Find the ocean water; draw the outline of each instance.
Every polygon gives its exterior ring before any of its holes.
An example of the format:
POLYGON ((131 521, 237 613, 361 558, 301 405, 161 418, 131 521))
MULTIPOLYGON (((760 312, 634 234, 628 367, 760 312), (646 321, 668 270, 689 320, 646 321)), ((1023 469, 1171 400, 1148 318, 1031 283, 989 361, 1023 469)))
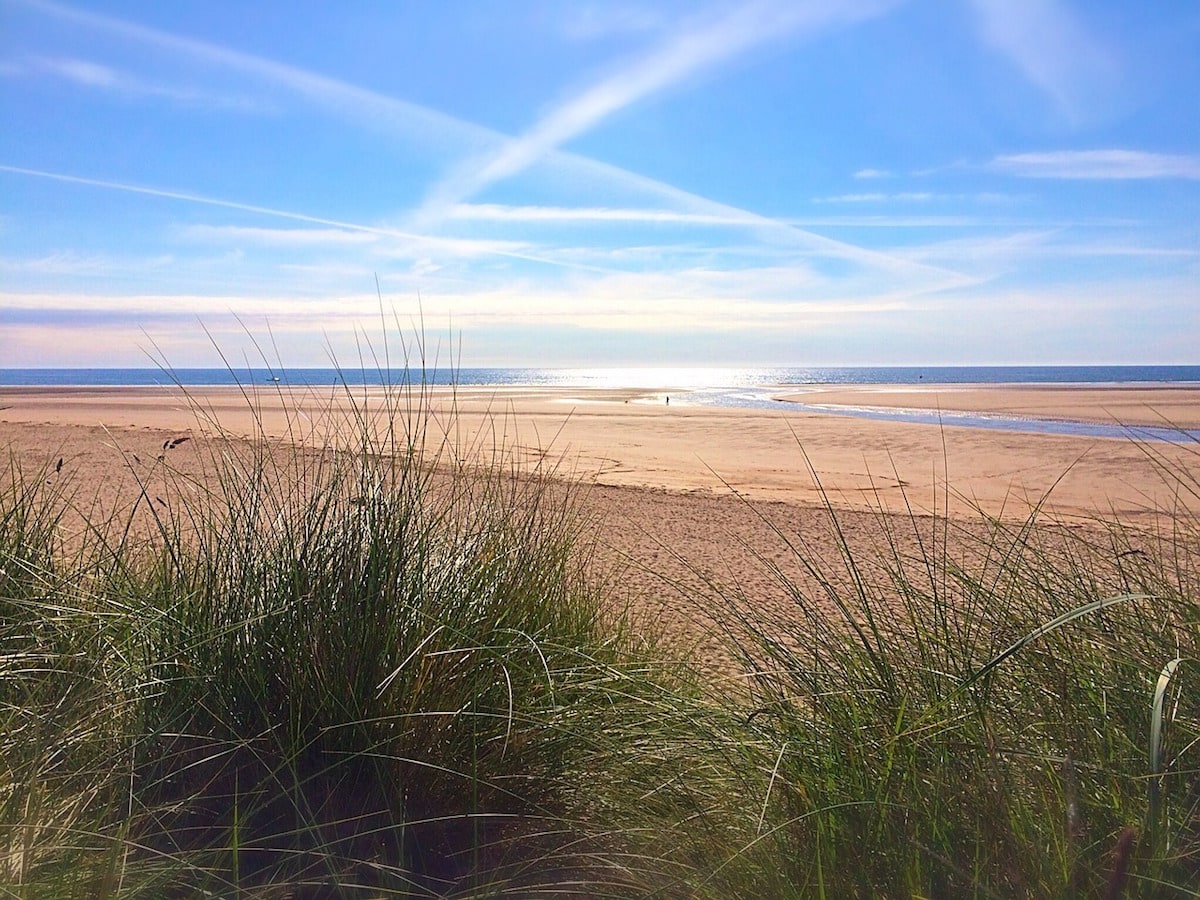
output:
POLYGON ((912 384, 1036 384, 1059 385, 1200 384, 1200 366, 1161 366, 1018 366, 891 367, 638 368, 469 368, 386 372, 375 369, 296 368, 222 368, 0 369, 0 387, 77 386, 218 386, 278 384, 295 386, 412 384, 455 385, 462 387, 508 386, 652 389, 672 396, 676 404, 808 412, 941 426, 1149 441, 1200 442, 1200 432, 1165 427, 1125 426, 928 410, 817 406, 776 400, 780 387, 828 384, 865 385, 912 384))
POLYGON ((1069 384, 1200 383, 1200 365, 1177 366, 1157 365, 1149 366, 1020 366, 673 368, 468 368, 386 372, 371 368, 179 368, 0 368, 0 386, 147 386, 160 385, 211 386, 278 382, 299 385, 414 383, 469 386, 550 386, 659 388, 680 390, 725 389, 778 385, 847 384, 1069 384))

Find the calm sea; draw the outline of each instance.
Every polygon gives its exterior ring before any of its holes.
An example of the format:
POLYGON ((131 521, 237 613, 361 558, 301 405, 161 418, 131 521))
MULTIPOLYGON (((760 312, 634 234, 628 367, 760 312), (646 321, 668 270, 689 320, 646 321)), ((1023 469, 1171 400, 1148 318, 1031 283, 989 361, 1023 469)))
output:
POLYGON ((795 367, 729 368, 484 368, 435 369, 423 372, 383 371, 375 369, 290 368, 187 368, 166 370, 158 368, 46 368, 0 369, 0 386, 143 386, 164 385, 209 386, 282 382, 295 385, 368 384, 423 382, 439 385, 492 386, 657 387, 667 389, 712 389, 783 385, 840 384, 1038 384, 1200 383, 1200 366, 1153 366, 966 366, 944 367, 795 367))
POLYGON ((1152 384, 1200 384, 1200 366, 975 366, 965 367, 602 368, 465 368, 383 372, 376 369, 295 368, 82 369, 0 369, 0 386, 204 386, 277 384, 298 386, 411 384, 456 385, 463 387, 509 386, 653 389, 673 397, 676 404, 804 411, 913 423, 1035 433, 1176 442, 1200 442, 1200 432, 1165 427, 1125 426, 930 410, 865 407, 822 407, 777 401, 777 386, 831 384, 1068 384, 1103 385, 1152 384))

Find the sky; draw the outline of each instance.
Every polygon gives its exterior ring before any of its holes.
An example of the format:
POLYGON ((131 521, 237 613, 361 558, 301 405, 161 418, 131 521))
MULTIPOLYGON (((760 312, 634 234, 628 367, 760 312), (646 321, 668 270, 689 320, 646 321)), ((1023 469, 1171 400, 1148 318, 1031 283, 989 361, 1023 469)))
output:
POLYGON ((298 366, 352 363, 377 353, 385 340, 420 358, 466 366, 741 366, 1200 363, 1200 3, 1106 0, 748 0, 729 3, 530 0, 320 3, 191 0, 70 3, 0 0, 0 367, 196 365, 266 361, 298 366))

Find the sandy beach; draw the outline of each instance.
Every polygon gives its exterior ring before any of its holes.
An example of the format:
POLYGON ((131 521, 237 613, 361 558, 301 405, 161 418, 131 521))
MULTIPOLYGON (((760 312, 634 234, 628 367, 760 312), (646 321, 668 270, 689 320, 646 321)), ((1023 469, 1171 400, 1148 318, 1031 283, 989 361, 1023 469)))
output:
MULTIPOLYGON (((618 593, 637 601, 663 630, 705 639, 695 626, 695 607, 678 599, 708 579, 754 596, 765 609, 787 602, 769 564, 801 578, 783 541, 765 523, 810 542, 829 542, 827 504, 836 511, 847 540, 869 548, 891 526, 910 541, 930 513, 946 514, 966 527, 984 514, 1020 521, 1040 502, 1057 527, 1086 527, 1100 515, 1147 528, 1174 503, 1196 506, 1197 497, 1179 494, 1161 468, 1200 477, 1200 457, 1194 446, 880 421, 792 409, 785 401, 769 411, 689 406, 680 393, 669 406, 660 390, 472 389, 435 390, 426 404, 428 441, 449 440, 462 455, 484 462, 500 459, 524 472, 547 471, 586 483, 586 501, 601 523, 600 560, 620 581, 618 593)), ((319 395, 264 387, 249 395, 227 388, 193 389, 189 394, 146 388, 0 389, 0 443, 28 470, 59 459, 81 495, 105 510, 126 508, 139 497, 138 477, 154 491, 156 465, 185 470, 200 466, 204 434, 219 426, 232 436, 253 434, 257 417, 269 437, 321 444, 345 408, 344 398, 319 395), (196 439, 164 451, 164 443, 185 436, 196 439)), ((805 390, 801 402, 966 410, 1093 421, 1161 422, 1163 417, 1184 427, 1200 423, 1200 391, 1190 388, 855 388, 805 390)), ((367 390, 366 408, 381 410, 378 392, 367 390)))
POLYGON ((1127 384, 1115 386, 1069 385, 894 385, 816 386, 801 392, 780 393, 781 399, 807 404, 837 407, 870 407, 952 411, 1040 419, 1054 419, 1107 424, 1161 426, 1189 429, 1200 427, 1200 387, 1163 384, 1127 384))
MULTIPOLYGON (((526 469, 549 467, 596 484, 719 497, 736 494, 753 499, 808 504, 830 501, 840 507, 969 514, 977 507, 990 514, 1024 515, 1030 503, 1044 501, 1059 516, 1091 517, 1099 513, 1135 518, 1166 504, 1173 495, 1156 462, 1194 472, 1195 445, 1019 432, 871 420, 810 410, 810 405, 943 409, 1025 417, 1130 424, 1200 426, 1200 388, 1143 388, 839 386, 781 393, 778 410, 715 408, 687 404, 685 394, 668 406, 663 391, 550 388, 487 388, 433 389, 427 403, 432 439, 448 438, 462 453, 486 460, 503 455, 526 469), (789 397, 806 405, 793 409, 789 397)), ((186 397, 177 390, 142 388, 0 388, 0 442, 21 452, 52 452, 70 431, 50 431, 51 426, 91 431, 90 441, 120 445, 147 431, 157 437, 219 427, 234 435, 254 433, 257 417, 268 437, 318 441, 346 403, 344 395, 261 388, 246 395, 234 388, 192 389, 186 397)), ((373 412, 382 408, 377 389, 356 395, 373 412)), ((422 405, 416 396, 401 401, 402 408, 422 405)))

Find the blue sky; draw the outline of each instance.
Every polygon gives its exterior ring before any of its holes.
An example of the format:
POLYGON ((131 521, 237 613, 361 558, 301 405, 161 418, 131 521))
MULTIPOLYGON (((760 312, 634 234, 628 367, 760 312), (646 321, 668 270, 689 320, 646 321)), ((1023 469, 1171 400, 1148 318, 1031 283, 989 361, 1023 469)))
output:
POLYGON ((1081 0, 794 0, 723 3, 517 0, 437 3, 53 2, 0 1, 0 366, 145 366, 155 354, 180 367, 253 356, 255 342, 293 366, 355 361, 381 332, 377 278, 387 318, 406 333, 422 318, 430 350, 468 365, 742 365, 1200 363, 1200 4, 1081 0))

